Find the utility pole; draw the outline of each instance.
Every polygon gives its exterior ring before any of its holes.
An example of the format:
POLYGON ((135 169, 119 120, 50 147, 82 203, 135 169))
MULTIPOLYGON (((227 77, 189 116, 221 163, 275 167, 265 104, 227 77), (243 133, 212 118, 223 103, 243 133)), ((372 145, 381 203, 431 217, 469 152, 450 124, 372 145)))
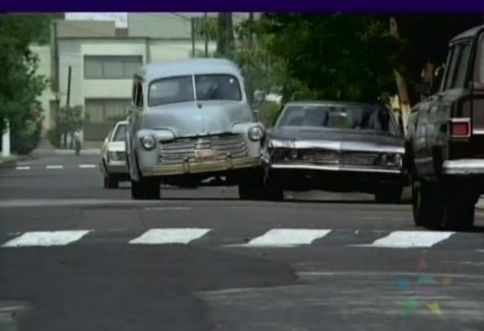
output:
POLYGON ((192 56, 194 59, 195 55, 195 18, 193 17, 191 17, 191 30, 192 48, 192 56))
POLYGON ((71 86, 71 78, 72 68, 69 64, 68 69, 67 87, 67 89, 66 106, 69 107, 70 105, 71 86))
POLYGON ((203 21, 205 26, 204 41, 204 49, 205 57, 208 57, 208 47, 209 41, 208 24, 208 14, 206 11, 204 14, 204 19, 203 21))
POLYGON ((233 28, 232 13, 218 13, 218 21, 217 28, 218 32, 217 45, 217 53, 225 57, 231 57, 234 46, 234 39, 233 28))

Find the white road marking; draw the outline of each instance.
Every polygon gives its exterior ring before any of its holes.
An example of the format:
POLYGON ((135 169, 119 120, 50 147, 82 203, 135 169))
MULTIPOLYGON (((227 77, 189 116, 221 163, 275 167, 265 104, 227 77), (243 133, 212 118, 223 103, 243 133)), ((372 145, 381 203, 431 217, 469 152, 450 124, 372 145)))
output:
POLYGON ((47 168, 45 169, 61 169, 65 167, 62 165, 49 165, 45 167, 47 168))
POLYGON ((151 207, 143 208, 147 211, 176 211, 185 210, 189 210, 193 209, 191 207, 177 206, 168 206, 164 207, 151 207))
POLYGON ((32 168, 29 166, 18 166, 14 169, 19 170, 29 170, 32 168))
POLYGON ((263 235, 253 239, 246 244, 238 246, 255 247, 292 247, 300 245, 308 245, 317 239, 319 239, 327 235, 332 230, 324 229, 271 229, 263 235))
POLYGON ((64 246, 81 239, 81 238, 91 231, 88 230, 73 230, 69 231, 39 231, 27 232, 18 237, 11 240, 3 244, 2 247, 20 247, 43 246, 47 247, 50 246, 64 246))
POLYGON ((366 245, 354 245, 352 246, 369 247, 398 248, 426 248, 431 247, 440 242, 446 240, 452 236, 455 232, 422 231, 395 231, 386 236, 376 240, 372 244, 366 245))
POLYGON ((187 244, 192 241, 200 238, 210 231, 210 229, 194 228, 168 228, 164 229, 151 229, 147 231, 137 238, 134 239, 129 242, 131 244, 149 244, 153 245, 160 244, 187 244))
POLYGON ((81 164, 80 163, 79 168, 84 169, 89 169, 96 168, 96 165, 92 164, 81 164))

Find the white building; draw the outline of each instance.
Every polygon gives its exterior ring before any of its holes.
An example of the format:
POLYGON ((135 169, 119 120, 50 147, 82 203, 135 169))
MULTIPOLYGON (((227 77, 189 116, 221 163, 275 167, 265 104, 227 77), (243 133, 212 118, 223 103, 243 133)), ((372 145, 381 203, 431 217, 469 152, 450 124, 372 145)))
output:
MULTIPOLYGON (((32 45, 31 49, 39 55, 39 72, 52 80, 52 87, 44 92, 40 100, 45 111, 44 126, 45 131, 55 126, 56 113, 58 108, 66 105, 68 93, 68 72, 71 67, 71 77, 69 105, 74 106, 82 106, 85 114, 84 139, 96 141, 102 140, 114 122, 126 117, 130 103, 133 73, 143 64, 154 62, 184 59, 192 56, 192 46, 191 16, 202 17, 204 13, 165 13, 161 14, 145 13, 129 13, 127 19, 127 27, 117 27, 114 21, 66 20, 54 22, 51 45, 42 46, 32 45)), ((194 44, 197 53, 204 53, 205 41, 198 37, 194 44)), ((209 53, 215 52, 215 41, 209 41, 209 53)), ((234 21, 243 19, 243 14, 235 14, 234 21)))

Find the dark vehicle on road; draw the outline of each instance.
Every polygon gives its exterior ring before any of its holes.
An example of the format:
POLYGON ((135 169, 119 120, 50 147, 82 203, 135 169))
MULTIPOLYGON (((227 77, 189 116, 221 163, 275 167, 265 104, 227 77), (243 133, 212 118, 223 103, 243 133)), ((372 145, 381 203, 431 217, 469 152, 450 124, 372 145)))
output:
POLYGON ((484 25, 464 32, 451 40, 444 74, 438 91, 414 107, 408 123, 406 144, 412 181, 414 224, 434 228, 444 227, 456 229, 463 229, 472 227, 474 220, 474 210, 477 200, 484 190, 484 29, 484 25))
POLYGON ((364 192, 374 194, 377 202, 400 202, 404 183, 404 173, 402 165, 404 150, 404 139, 393 113, 382 105, 340 102, 322 101, 319 102, 296 102, 287 104, 278 117, 272 130, 268 142, 268 170, 267 182, 271 197, 276 200, 282 199, 284 189, 303 190, 319 189, 344 192, 364 192))

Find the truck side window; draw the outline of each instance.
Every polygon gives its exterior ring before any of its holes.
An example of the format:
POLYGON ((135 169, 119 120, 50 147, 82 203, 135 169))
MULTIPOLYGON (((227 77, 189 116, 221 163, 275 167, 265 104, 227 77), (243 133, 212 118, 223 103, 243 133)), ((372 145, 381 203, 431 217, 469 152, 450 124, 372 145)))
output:
POLYGON ((479 66, 479 75, 478 80, 480 83, 484 83, 484 39, 482 36, 480 39, 480 52, 478 52, 478 55, 480 55, 479 66))
POLYGON ((454 80, 455 73, 459 50, 458 46, 453 46, 451 50, 451 52, 449 62, 447 69, 446 77, 445 81, 444 90, 448 90, 452 88, 452 83, 454 80))
POLYGON ((450 61, 449 71, 446 76, 445 89, 446 90, 457 88, 461 88, 465 86, 465 82, 469 60, 470 52, 470 42, 461 42, 463 43, 456 44, 453 49, 450 61))

